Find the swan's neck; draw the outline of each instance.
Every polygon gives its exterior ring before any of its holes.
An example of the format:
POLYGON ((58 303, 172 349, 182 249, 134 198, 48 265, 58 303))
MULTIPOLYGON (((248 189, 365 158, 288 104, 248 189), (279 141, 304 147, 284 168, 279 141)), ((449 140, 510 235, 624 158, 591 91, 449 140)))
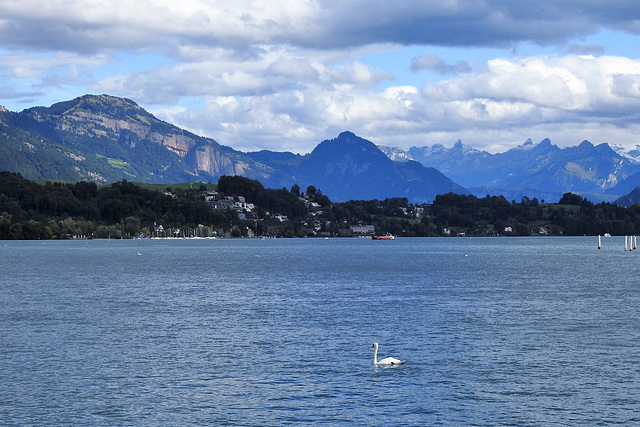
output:
POLYGON ((377 365, 378 363, 377 358, 378 346, 375 346, 374 349, 374 364, 377 365))

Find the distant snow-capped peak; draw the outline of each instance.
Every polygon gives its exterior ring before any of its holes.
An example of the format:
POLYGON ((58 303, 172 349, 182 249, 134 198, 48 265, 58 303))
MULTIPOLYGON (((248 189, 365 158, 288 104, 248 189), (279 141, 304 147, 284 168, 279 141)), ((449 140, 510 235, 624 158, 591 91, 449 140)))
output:
POLYGON ((630 160, 634 163, 640 163, 640 145, 635 145, 635 147, 631 149, 625 147, 621 145, 612 145, 611 148, 618 154, 630 160))
POLYGON ((454 145, 451 150, 461 151, 464 154, 472 154, 479 153, 479 150, 478 150, 474 148, 463 144, 461 140, 459 138, 456 143, 454 145))
POLYGON ((394 161, 399 161, 404 162, 414 160, 410 154, 403 150, 397 147, 381 146, 377 147, 390 159, 394 161))
POLYGON ((532 141, 531 138, 528 138, 523 144, 518 146, 514 148, 514 150, 525 151, 527 151, 533 149, 535 146, 532 141))

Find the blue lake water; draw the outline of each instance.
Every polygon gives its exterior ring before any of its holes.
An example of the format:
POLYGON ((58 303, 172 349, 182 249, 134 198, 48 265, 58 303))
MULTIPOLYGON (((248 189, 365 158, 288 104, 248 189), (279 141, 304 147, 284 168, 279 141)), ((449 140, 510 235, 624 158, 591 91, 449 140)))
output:
POLYGON ((195 424, 259 426, 292 424, 363 425, 587 425, 640 423, 640 251, 625 251, 622 237, 603 239, 603 249, 597 250, 596 238, 402 238, 391 242, 361 239, 187 240, 0 242, 0 425, 172 425, 195 424), (380 342, 379 358, 391 356, 408 361, 405 366, 374 368, 372 342, 380 342))

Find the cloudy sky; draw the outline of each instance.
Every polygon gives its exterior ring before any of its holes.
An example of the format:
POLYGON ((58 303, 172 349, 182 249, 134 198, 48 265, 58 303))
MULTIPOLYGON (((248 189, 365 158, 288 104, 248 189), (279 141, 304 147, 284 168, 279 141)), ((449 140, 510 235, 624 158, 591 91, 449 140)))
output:
POLYGON ((450 147, 460 138, 465 145, 498 153, 530 139, 536 142, 548 137, 558 146, 578 145, 582 140, 632 147, 640 142, 640 1, 633 0, 400 0, 0 0, 0 104, 15 112, 36 105, 46 106, 89 93, 128 97, 160 118, 244 152, 262 149, 306 153, 319 143, 347 129, 375 143, 406 148, 440 143, 450 147))

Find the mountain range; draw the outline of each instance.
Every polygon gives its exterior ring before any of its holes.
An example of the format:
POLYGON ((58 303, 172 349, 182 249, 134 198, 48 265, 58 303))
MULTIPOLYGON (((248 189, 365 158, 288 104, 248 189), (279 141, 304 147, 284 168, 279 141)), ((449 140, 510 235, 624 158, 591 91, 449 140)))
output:
POLYGON ((304 155, 285 152, 264 151, 244 153, 220 144, 213 139, 199 136, 158 119, 131 100, 105 95, 87 95, 47 107, 34 107, 16 113, 0 107, 0 169, 21 173, 25 178, 52 180, 88 180, 105 183, 126 179, 131 181, 161 183, 196 181, 216 182, 221 175, 240 175, 260 181, 265 187, 276 188, 313 185, 334 201, 381 199, 389 197, 405 197, 415 203, 430 202, 439 194, 450 192, 472 194, 482 197, 489 195, 502 195, 512 201, 525 197, 554 201, 559 200, 565 192, 575 192, 593 201, 613 201, 632 192, 640 183, 640 163, 629 155, 616 151, 606 144, 593 145, 588 140, 575 147, 560 148, 546 139, 535 145, 531 140, 506 152, 493 154, 466 146, 459 140, 451 149, 440 145, 413 147, 406 151, 396 148, 376 145, 350 132, 343 132, 335 138, 320 142, 312 152, 304 155))
POLYGON ((497 194, 513 194, 516 200, 525 195, 542 199, 555 200, 565 192, 574 192, 595 201, 611 201, 622 195, 627 194, 640 184, 640 164, 635 160, 615 151, 607 144, 594 145, 586 140, 576 146, 560 148, 546 138, 536 145, 529 139, 524 144, 502 153, 492 154, 465 146, 459 140, 450 150, 438 144, 431 147, 412 147, 408 152, 411 158, 438 169, 476 195, 497 194))
POLYGON ((396 162, 384 155, 374 144, 346 131, 334 139, 321 142, 311 153, 305 155, 269 152, 244 153, 222 145, 210 138, 201 137, 158 119, 130 100, 106 95, 87 95, 68 101, 57 103, 49 107, 33 107, 20 112, 0 111, 0 169, 21 173, 26 179, 87 180, 106 183, 123 179, 140 182, 167 183, 190 181, 216 181, 221 175, 240 175, 260 181, 265 187, 275 188, 290 187, 296 184, 303 188, 313 184, 333 201, 395 197, 405 197, 416 203, 430 202, 437 194, 466 191, 435 169, 414 161, 396 162))

